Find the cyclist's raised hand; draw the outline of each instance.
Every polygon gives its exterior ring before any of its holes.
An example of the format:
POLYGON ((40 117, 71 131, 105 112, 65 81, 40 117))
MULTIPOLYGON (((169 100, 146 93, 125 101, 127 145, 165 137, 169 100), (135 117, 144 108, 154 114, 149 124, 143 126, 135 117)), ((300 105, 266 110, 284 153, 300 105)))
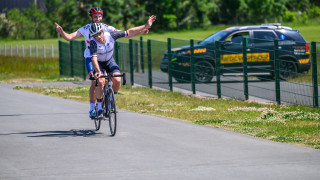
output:
POLYGON ((63 30, 61 26, 55 22, 56 27, 56 31, 60 34, 64 31, 63 30))
POLYGON ((146 25, 147 28, 150 28, 155 20, 156 20, 156 16, 152 15, 151 17, 150 15, 146 25))

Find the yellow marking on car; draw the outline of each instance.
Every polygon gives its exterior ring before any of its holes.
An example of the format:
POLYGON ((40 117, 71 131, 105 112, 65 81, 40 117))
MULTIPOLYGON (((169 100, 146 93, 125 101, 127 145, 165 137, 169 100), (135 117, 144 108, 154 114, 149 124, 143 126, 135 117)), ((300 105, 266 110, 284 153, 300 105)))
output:
POLYGON ((299 63, 303 64, 308 63, 309 63, 309 59, 299 59, 299 63))
POLYGON ((204 49, 196 49, 194 50, 194 54, 201 53, 205 53, 206 52, 206 48, 202 48, 204 49))
POLYGON ((175 58, 171 59, 171 61, 176 61, 177 59, 178 58, 175 58))
MULTIPOLYGON (((194 54, 203 53, 207 52, 206 49, 207 48, 202 48, 204 49, 194 49, 194 54)), ((189 54, 192 52, 189 50, 187 51, 185 51, 184 54, 189 54)))
MULTIPOLYGON (((220 63, 223 64, 241 63, 243 62, 243 54, 225 54, 220 56, 220 63)), ((269 62, 270 60, 270 54, 268 53, 248 53, 247 56, 247 62, 269 62)))
POLYGON ((190 63, 189 62, 185 62, 187 63, 182 63, 183 68, 184 67, 186 67, 190 66, 190 63))

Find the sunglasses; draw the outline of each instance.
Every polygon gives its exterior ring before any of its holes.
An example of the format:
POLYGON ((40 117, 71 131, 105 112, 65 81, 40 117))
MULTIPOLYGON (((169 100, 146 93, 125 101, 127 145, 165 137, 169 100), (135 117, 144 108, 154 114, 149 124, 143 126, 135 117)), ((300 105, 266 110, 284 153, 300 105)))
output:
POLYGON ((102 31, 101 31, 98 33, 93 35, 93 37, 96 37, 101 35, 102 31))

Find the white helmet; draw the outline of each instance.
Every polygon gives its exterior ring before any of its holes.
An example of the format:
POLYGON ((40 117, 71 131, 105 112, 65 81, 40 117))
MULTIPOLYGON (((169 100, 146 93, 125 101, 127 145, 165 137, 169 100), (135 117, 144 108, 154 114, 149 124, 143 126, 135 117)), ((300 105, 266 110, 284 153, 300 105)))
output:
POLYGON ((91 24, 91 25, 89 29, 89 32, 91 36, 93 36, 98 33, 102 31, 102 24, 100 23, 95 23, 91 24))

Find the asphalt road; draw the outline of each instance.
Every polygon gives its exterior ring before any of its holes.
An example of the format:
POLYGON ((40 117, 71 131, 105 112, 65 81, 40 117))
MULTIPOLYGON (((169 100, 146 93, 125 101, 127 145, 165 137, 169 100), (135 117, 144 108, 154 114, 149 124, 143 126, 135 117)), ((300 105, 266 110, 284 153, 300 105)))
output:
POLYGON ((304 179, 320 179, 320 150, 294 145, 274 142, 210 127, 197 125, 183 121, 119 110, 119 124, 117 133, 115 137, 109 137, 107 122, 102 122, 102 128, 99 132, 94 131, 94 124, 88 117, 88 103, 80 102, 15 90, 0 83, 0 179, 50 179, 76 179, 149 180, 176 180, 181 179, 185 180, 202 179, 243 179, 247 180, 254 179, 279 179, 283 180, 304 179))

